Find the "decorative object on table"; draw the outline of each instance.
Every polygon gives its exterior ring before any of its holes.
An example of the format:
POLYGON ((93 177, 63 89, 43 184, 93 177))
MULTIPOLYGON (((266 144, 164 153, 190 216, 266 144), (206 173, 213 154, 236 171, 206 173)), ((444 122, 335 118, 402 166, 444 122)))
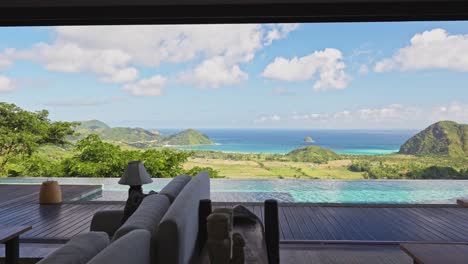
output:
POLYGON ((263 226, 259 220, 257 216, 244 206, 242 205, 237 205, 232 208, 233 213, 233 220, 234 224, 257 224, 258 222, 263 226))
POLYGON ((244 254, 245 241, 239 233, 233 233, 234 215, 235 211, 231 208, 217 208, 207 217, 207 231, 208 235, 207 244, 210 261, 210 263, 225 264, 244 264, 245 259, 244 254))
POLYGON ((57 181, 47 181, 42 183, 40 190, 39 201, 40 204, 57 204, 62 202, 62 195, 60 186, 57 181))
POLYGON ((231 260, 232 246, 232 214, 214 212, 208 216, 207 221, 207 231, 208 235, 207 244, 210 261, 210 263, 223 264, 229 264, 231 260))
POLYGON ((245 254, 244 252, 245 242, 242 236, 238 233, 234 233, 232 237, 232 255, 230 264, 244 264, 245 262, 245 254))
POLYGON ((130 185, 128 197, 124 210, 124 215, 122 219, 122 224, 134 213, 146 195, 143 192, 142 185, 150 183, 153 181, 150 177, 145 168, 143 162, 139 161, 130 161, 124 173, 118 183, 122 185, 130 185))
POLYGON ((223 264, 235 264, 254 263, 258 264, 277 263, 274 261, 269 261, 267 246, 264 234, 264 227, 260 219, 246 207, 241 205, 237 205, 232 208, 217 208, 207 217, 207 232, 208 236, 207 243, 207 247, 210 260, 210 263, 223 264))
POLYGON ((278 202, 275 200, 266 200, 264 204, 265 225, 260 218, 245 206, 237 205, 232 208, 215 208, 206 221, 208 238, 206 243, 208 256, 210 259, 210 263, 223 264, 279 264, 279 235, 278 212, 278 202), (230 255, 230 260, 226 258, 230 255))

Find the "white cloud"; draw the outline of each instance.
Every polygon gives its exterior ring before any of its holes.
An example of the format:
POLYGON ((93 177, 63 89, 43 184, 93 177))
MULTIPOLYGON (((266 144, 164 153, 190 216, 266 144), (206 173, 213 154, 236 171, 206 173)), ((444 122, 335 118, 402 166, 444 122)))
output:
POLYGON ((354 128, 358 129, 371 128, 387 128, 391 129, 400 128, 406 129, 411 128, 423 128, 432 123, 443 120, 450 120, 462 123, 468 123, 468 104, 466 104, 455 101, 447 104, 423 108, 414 106, 407 106, 399 104, 391 104, 386 106, 369 108, 362 108, 351 110, 347 109, 333 112, 309 113, 301 113, 293 112, 292 114, 272 115, 263 115, 253 121, 256 123, 273 124, 286 127, 295 126, 331 128, 354 128), (276 120, 271 117, 278 116, 276 120), (279 123, 274 121, 281 121, 279 123))
POLYGON ((231 66, 225 62, 224 57, 214 57, 204 61, 193 69, 192 71, 184 73, 179 77, 180 82, 189 83, 199 87, 217 88, 221 86, 228 85, 233 85, 238 84, 248 79, 248 74, 242 71, 237 64, 231 66))
POLYGON ((281 117, 279 115, 273 114, 275 115, 263 115, 259 117, 255 120, 254 121, 255 123, 259 123, 272 122, 270 121, 276 122, 281 120, 281 117))
MULTIPOLYGON (((319 124, 334 127, 346 125, 353 125, 355 124, 359 126, 364 124, 367 127, 374 125, 384 125, 405 122, 409 120, 419 120, 422 116, 422 112, 420 109, 413 107, 408 107, 398 104, 394 104, 377 108, 364 108, 353 110, 345 110, 333 112, 315 113, 294 113, 290 115, 286 115, 276 121, 281 120, 285 122, 299 122, 302 124, 319 124)), ((260 120, 263 122, 274 121, 268 116, 263 116, 259 119, 254 120, 256 121, 260 120)))
POLYGON ((431 116, 432 120, 450 120, 459 122, 464 123, 468 123, 468 104, 463 104, 459 102, 454 101, 446 105, 442 105, 440 106, 434 107, 430 116, 431 116))
POLYGON ((99 75, 102 81, 115 83, 133 81, 138 77, 138 71, 134 68, 127 66, 132 58, 129 55, 117 49, 111 49, 103 50, 82 48, 78 44, 69 42, 58 42, 53 44, 39 43, 29 50, 15 52, 15 58, 38 61, 44 64, 45 68, 51 71, 70 73, 89 72, 99 75))
POLYGON ((368 66, 363 64, 363 65, 360 66, 359 71, 358 71, 360 75, 367 75, 369 71, 369 70, 368 66))
POLYGON ((0 74, 0 92, 10 92, 16 89, 17 88, 14 82, 9 78, 5 76, 1 76, 0 74))
POLYGON ((271 29, 266 33, 265 40, 265 45, 271 45, 274 40, 278 40, 284 38, 291 32, 295 30, 299 27, 299 24, 294 24, 288 23, 290 24, 281 24, 273 25, 271 29))
POLYGON ((12 55, 14 54, 15 50, 16 49, 8 48, 10 49, 6 49, 1 53, 0 54, 0 69, 6 67, 10 66, 12 63, 12 55))
POLYGON ((304 81, 314 79, 315 81, 313 88, 317 90, 342 89, 346 88, 351 78, 345 72, 346 65, 342 60, 343 57, 341 51, 333 48, 328 48, 322 51, 315 51, 315 52, 303 57, 295 57, 291 59, 287 59, 282 57, 278 57, 264 69, 262 76, 271 79, 286 81, 304 81))
POLYGON ((390 58, 386 58, 376 63, 374 67, 374 71, 379 72, 385 72, 397 69, 404 71, 431 69, 443 69, 468 72, 468 35, 451 35, 443 29, 438 28, 414 35, 410 41, 410 45, 400 49, 390 58))
MULTIPOLYGON (((135 81, 138 77, 138 71, 136 67, 156 67, 163 63, 178 63, 201 60, 200 64, 191 69, 198 84, 208 87, 217 87, 225 84, 229 85, 247 79, 247 74, 242 71, 240 65, 250 61, 255 57, 255 53, 266 45, 270 45, 274 40, 286 37, 289 33, 297 28, 297 24, 276 24, 263 26, 258 24, 226 25, 158 25, 136 26, 92 26, 56 27, 54 38, 51 42, 37 44, 31 49, 18 51, 13 55, 17 59, 35 60, 43 64, 47 70, 71 73, 88 72, 98 75, 102 82, 123 83, 135 81), (225 75, 219 79, 208 75, 200 75, 200 71, 211 63, 215 63, 222 68, 217 72, 225 75)), ((0 56, 0 66, 8 65, 12 62, 0 56)))
POLYGON ((166 84, 167 80, 166 78, 160 75, 156 75, 150 78, 137 81, 139 82, 124 85, 123 90, 127 91, 136 96, 158 96, 162 95, 162 91, 165 84, 166 84))
POLYGON ((110 48, 117 49, 129 55, 133 63, 144 66, 157 66, 163 62, 182 62, 190 60, 200 55, 205 57, 224 56, 229 60, 240 61, 247 61, 253 58, 254 52, 262 46, 262 40, 263 30, 261 25, 248 24, 244 25, 223 25, 163 25, 133 26, 60 27, 56 28, 58 41, 76 43, 84 48, 105 50, 110 48))
POLYGON ((6 67, 10 66, 13 63, 10 60, 5 57, 0 55, 0 69, 6 67))

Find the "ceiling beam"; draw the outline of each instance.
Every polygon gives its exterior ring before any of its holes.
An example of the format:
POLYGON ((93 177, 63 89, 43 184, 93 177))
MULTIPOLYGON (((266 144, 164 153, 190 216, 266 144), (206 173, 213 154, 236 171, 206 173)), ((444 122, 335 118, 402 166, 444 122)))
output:
POLYGON ((236 0, 120 0, 2 0, 0 4, 0 26, 98 25, 123 24, 194 24, 217 23, 260 23, 283 22, 366 22, 389 21, 419 21, 442 20, 468 20, 468 0, 236 0))

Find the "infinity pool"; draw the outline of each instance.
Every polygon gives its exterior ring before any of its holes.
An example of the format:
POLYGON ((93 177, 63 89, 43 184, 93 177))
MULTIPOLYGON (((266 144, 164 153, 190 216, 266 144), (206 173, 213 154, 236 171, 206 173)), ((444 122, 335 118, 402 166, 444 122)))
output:
MULTIPOLYGON (((231 201, 235 202, 258 201, 270 198, 276 198, 284 202, 348 203, 415 203, 419 204, 440 203, 455 203, 456 199, 462 197, 468 197, 468 180, 335 180, 289 180, 284 179, 262 180, 211 179, 212 200, 217 201, 231 201)), ((53 178, 61 184, 91 184, 104 186, 102 196, 92 198, 96 200, 126 200, 128 186, 118 185, 118 178, 53 178)), ((0 184, 17 184, 40 183, 47 178, 1 178, 0 184)), ((170 181, 170 179, 154 179, 153 183, 143 186, 146 192, 151 190, 158 191, 170 181)))

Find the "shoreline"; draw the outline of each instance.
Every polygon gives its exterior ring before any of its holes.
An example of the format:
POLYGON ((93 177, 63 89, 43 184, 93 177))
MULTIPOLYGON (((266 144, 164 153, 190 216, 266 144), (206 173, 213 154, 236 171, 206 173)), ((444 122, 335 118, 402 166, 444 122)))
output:
MULTIPOLYGON (((311 146, 318 146, 316 145, 308 145, 292 149, 290 151, 274 152, 267 152, 245 151, 232 151, 228 150, 206 149, 197 149, 197 147, 204 146, 220 146, 223 144, 215 143, 216 144, 198 145, 164 145, 163 147, 175 148, 181 150, 193 151, 210 152, 214 152, 232 154, 255 154, 260 155, 258 154, 267 155, 286 155, 290 152, 297 149, 304 147, 311 146)), ((320 147, 320 148, 329 150, 334 152, 339 155, 350 156, 375 156, 390 155, 394 155, 399 154, 399 149, 387 150, 381 150, 377 153, 370 150, 367 152, 364 151, 367 149, 362 149, 362 152, 357 151, 335 150, 328 148, 320 147)))

